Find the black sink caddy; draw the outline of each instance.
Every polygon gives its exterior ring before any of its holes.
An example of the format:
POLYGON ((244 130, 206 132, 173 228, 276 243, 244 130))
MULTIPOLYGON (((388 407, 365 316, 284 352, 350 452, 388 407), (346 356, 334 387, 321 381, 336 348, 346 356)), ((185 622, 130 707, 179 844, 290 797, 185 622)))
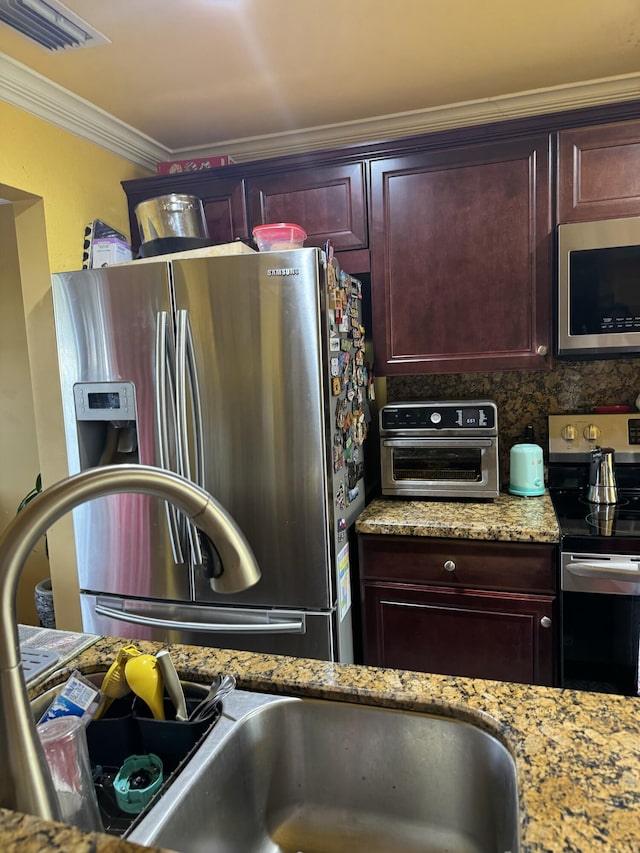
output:
MULTIPOLYGON (((220 717, 223 703, 218 703, 206 717, 197 721, 175 721, 175 708, 168 696, 164 698, 165 720, 154 720, 146 703, 131 694, 113 702, 101 718, 90 723, 87 728, 88 749, 105 832, 121 837, 147 809, 148 805, 138 814, 128 814, 119 807, 114 788, 115 778, 126 759, 133 755, 155 754, 161 759, 163 766, 163 781, 160 791, 173 781, 207 733, 220 717)), ((183 683, 188 714, 194 710, 209 689, 205 686, 183 683)))

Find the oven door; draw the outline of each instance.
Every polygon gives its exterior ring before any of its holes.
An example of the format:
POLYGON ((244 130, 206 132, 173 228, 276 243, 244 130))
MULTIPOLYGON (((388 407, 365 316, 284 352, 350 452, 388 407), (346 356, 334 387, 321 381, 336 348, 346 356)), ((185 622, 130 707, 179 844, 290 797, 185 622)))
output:
POLYGON ((563 553, 562 558, 561 605, 562 647, 561 683, 564 687, 627 695, 637 695, 640 634, 640 556, 579 553, 563 553))
POLYGON ((399 438, 383 437, 381 441, 381 486, 383 494, 410 497, 496 498, 499 494, 497 448, 497 440, 490 438, 399 438))
POLYGON ((566 591, 600 593, 598 594, 617 595, 640 596, 640 556, 579 553, 563 553, 562 558, 562 569, 561 588, 566 591))

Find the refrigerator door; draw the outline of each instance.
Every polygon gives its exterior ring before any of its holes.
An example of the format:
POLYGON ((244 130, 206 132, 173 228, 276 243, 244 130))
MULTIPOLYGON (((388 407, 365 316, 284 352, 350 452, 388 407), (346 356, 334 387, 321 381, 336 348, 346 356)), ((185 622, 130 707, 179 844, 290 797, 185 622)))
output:
MULTIPOLYGON (((174 367, 172 310, 167 263, 118 266, 53 275, 52 284, 68 458, 70 475, 97 465, 138 462, 177 470, 175 413, 173 378, 174 367)), ((159 499, 132 493, 96 499, 74 510, 74 526, 80 589, 129 595, 189 600, 192 592, 189 570, 184 561, 184 522, 159 499)))
POLYGON ((81 606, 85 630, 108 636, 117 636, 134 640, 148 640, 241 650, 331 660, 335 659, 335 617, 333 613, 310 613, 292 610, 224 607, 149 600, 128 600, 118 597, 81 594, 81 606))
MULTIPOLYGON (((329 473, 325 368, 321 297, 324 292, 324 256, 317 248, 296 251, 174 261, 172 265, 177 315, 186 315, 193 344, 193 367, 200 393, 201 428, 191 428, 191 471, 201 470, 205 487, 222 503, 242 528, 259 562, 263 576, 256 586, 240 594, 222 597, 211 592, 207 565, 195 569, 195 600, 237 605, 261 605, 331 611, 337 598, 330 570, 333 544, 330 529, 329 473), (198 435, 202 436, 201 459, 197 458, 198 435)), ((189 402, 189 412, 199 407, 189 402)))

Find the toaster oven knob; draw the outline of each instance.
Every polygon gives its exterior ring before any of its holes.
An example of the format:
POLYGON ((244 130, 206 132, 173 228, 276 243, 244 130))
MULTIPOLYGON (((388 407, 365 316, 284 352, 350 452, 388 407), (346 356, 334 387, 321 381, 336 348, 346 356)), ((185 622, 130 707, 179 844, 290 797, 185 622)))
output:
POLYGON ((561 431, 562 438, 568 441, 574 441, 577 437, 577 431, 576 427, 572 424, 568 424, 563 427, 561 431))
POLYGON ((599 438, 600 434, 600 429, 596 425, 590 424, 583 430, 584 437, 589 441, 595 441, 599 438))
POLYGON ((455 562, 451 560, 448 560, 444 562, 443 567, 446 571, 451 572, 455 571, 456 567, 456 566, 455 562))
POLYGON ((540 621, 540 623, 541 627, 546 628, 547 628, 551 627, 552 623, 552 622, 551 618, 547 616, 543 616, 540 621))

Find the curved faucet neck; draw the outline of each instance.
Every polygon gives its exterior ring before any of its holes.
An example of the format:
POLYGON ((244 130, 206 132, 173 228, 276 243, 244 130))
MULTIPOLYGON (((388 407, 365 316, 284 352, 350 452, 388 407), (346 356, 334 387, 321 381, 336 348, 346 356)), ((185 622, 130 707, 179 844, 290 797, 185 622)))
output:
POLYGON ((249 545, 231 516, 205 491, 179 475, 154 467, 139 465, 119 465, 90 469, 47 488, 15 517, 0 537, 0 710, 0 806, 51 819, 59 819, 58 802, 31 710, 21 663, 16 608, 17 586, 25 564, 33 548, 51 525, 68 512, 86 501, 116 493, 133 492, 154 495, 177 506, 213 541, 221 557, 226 578, 219 591, 237 591, 250 587, 260 579, 260 572, 249 545))

